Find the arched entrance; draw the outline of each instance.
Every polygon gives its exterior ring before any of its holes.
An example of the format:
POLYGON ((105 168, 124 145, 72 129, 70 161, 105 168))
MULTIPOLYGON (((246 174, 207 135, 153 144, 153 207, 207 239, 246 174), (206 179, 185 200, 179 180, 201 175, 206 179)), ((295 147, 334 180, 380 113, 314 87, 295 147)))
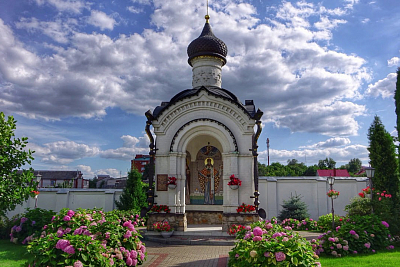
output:
POLYGON ((185 203, 188 205, 223 205, 223 164, 222 155, 218 148, 208 143, 207 145, 202 147, 197 153, 195 160, 188 166, 190 175, 188 184, 189 185, 186 189, 190 197, 189 202, 185 203))

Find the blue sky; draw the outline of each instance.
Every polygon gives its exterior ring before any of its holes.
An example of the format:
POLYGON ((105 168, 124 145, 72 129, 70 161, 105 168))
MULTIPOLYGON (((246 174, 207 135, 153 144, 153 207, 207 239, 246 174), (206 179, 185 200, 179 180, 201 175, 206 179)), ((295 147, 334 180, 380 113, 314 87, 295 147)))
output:
MULTIPOLYGON (((199 36, 205 21, 206 1, 150 0, 99 1, 41 0, 5 0, 0 3, 0 111, 17 119, 17 136, 28 136, 29 148, 36 151, 32 168, 42 170, 81 170, 86 178, 93 178, 96 174, 125 175, 135 154, 148 152, 148 140, 144 133, 145 121, 144 113, 183 90, 191 88, 191 68, 187 63, 186 48, 191 41, 199 36)), ((259 140, 260 161, 266 163, 266 139, 270 138, 270 162, 285 162, 292 157, 310 166, 327 157, 334 158, 338 167, 353 158, 360 158, 366 166, 368 162, 368 145, 367 132, 375 114, 380 116, 387 130, 394 134, 396 117, 393 97, 400 54, 400 6, 394 1, 349 0, 335 1, 313 1, 209 0, 210 23, 215 35, 228 45, 227 63, 222 72, 222 87, 231 91, 243 102, 247 99, 254 99, 256 106, 264 111, 262 135, 259 140)))

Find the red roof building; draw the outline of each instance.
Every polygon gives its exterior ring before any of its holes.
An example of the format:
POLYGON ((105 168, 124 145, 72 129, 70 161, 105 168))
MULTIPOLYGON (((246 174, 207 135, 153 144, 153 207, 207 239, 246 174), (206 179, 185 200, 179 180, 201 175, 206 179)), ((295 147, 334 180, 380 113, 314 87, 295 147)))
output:
POLYGON ((351 177, 346 169, 328 169, 326 170, 317 170, 317 176, 324 177, 330 177, 328 176, 337 177, 351 177))
POLYGON ((139 172, 143 174, 144 170, 145 170, 145 166, 150 163, 150 155, 137 154, 134 160, 131 160, 131 169, 136 168, 139 172))

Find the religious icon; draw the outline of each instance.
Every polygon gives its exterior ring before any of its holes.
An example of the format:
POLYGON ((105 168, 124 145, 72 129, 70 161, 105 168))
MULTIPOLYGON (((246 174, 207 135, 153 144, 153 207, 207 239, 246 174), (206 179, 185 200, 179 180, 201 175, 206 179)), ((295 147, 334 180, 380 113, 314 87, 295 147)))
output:
POLYGON ((215 193, 218 187, 220 178, 220 175, 222 171, 222 168, 215 168, 214 164, 214 160, 212 158, 208 157, 209 158, 206 158, 204 162, 205 166, 200 172, 199 170, 199 179, 200 185, 204 194, 204 204, 212 205, 215 204, 215 193))

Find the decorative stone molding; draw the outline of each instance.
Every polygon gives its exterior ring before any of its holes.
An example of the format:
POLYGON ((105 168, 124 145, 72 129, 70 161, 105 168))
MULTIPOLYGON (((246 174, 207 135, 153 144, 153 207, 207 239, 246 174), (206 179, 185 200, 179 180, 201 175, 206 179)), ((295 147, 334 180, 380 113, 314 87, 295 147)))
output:
POLYGON ((220 122, 212 119, 204 118, 198 118, 200 119, 195 119, 188 122, 181 126, 175 134, 171 142, 170 149, 171 152, 173 152, 173 147, 175 143, 175 141, 179 133, 187 126, 193 123, 200 121, 206 121, 218 124, 220 126, 224 127, 224 128, 229 134, 232 138, 235 148, 235 152, 238 152, 238 148, 236 139, 232 132, 227 126, 220 122))

